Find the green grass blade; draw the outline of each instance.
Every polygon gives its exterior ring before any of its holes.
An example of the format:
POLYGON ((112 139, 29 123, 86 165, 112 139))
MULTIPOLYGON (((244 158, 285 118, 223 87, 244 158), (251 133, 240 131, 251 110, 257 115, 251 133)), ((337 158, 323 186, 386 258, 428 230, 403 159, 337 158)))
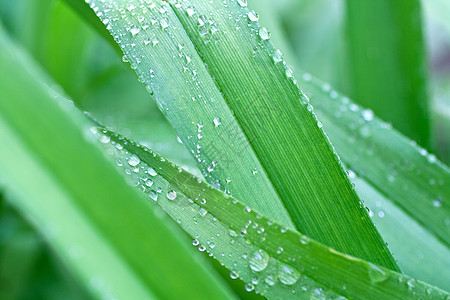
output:
POLYGON ((3 146, 0 153, 1 183, 14 200, 14 204, 39 230, 66 264, 97 297, 111 296, 128 299, 130 295, 139 299, 159 297, 166 298, 189 296, 195 298, 219 298, 228 299, 232 296, 218 278, 187 245, 174 226, 148 205, 138 192, 127 184, 104 155, 89 132, 90 123, 65 99, 60 98, 43 83, 47 77, 38 71, 33 63, 1 33, 0 38, 0 137, 3 146))
POLYGON ((347 166, 377 188, 380 192, 388 197, 446 244, 450 246, 450 225, 448 221, 450 213, 450 204, 444 199, 450 199, 450 173, 448 167, 439 161, 434 155, 419 147, 415 143, 394 130, 390 126, 374 116, 373 112, 351 103, 348 98, 343 97, 326 85, 312 78, 310 82, 305 81, 303 85, 310 95, 317 111, 324 123, 336 148, 347 166))
POLYGON ((362 105, 373 109, 375 113, 387 121, 391 122, 399 130, 423 146, 428 148, 430 144, 430 126, 428 102, 427 75, 424 40, 422 32, 421 5, 419 0, 403 1, 380 0, 372 1, 346 0, 348 44, 353 86, 353 98, 362 105))
POLYGON ((447 293, 404 275, 338 252, 267 218, 235 199, 225 194, 199 179, 152 151, 110 131, 98 127, 97 136, 115 159, 122 172, 131 179, 135 186, 146 194, 151 202, 161 206, 194 240, 193 245, 215 257, 219 262, 230 270, 233 278, 239 278, 246 282, 246 288, 250 291, 254 289, 269 299, 288 299, 294 297, 305 299, 312 297, 335 298, 342 296, 358 299, 401 299, 427 297, 445 297, 447 293))
POLYGON ((365 187, 357 190, 367 206, 375 212, 374 221, 385 239, 389 244, 404 272, 445 288, 450 288, 446 277, 450 276, 450 225, 449 221, 450 207, 446 199, 450 199, 450 173, 448 167, 436 159, 434 155, 429 153, 376 117, 371 110, 363 109, 333 90, 330 86, 304 73, 302 86, 307 92, 315 109, 341 158, 352 174, 356 174, 364 181, 358 180, 365 187), (403 228, 400 237, 398 229, 403 228), (389 209, 396 213, 388 213, 389 209), (411 252, 412 248, 417 250, 411 252))
POLYGON ((248 10, 232 0, 225 4, 219 1, 182 3, 155 2, 150 4, 139 1, 88 1, 120 44, 141 79, 147 86, 187 147, 195 156, 208 181, 226 190, 284 224, 291 225, 289 218, 278 199, 282 200, 298 228, 303 232, 339 250, 396 269, 395 262, 373 226, 323 133, 318 122, 308 108, 306 99, 299 91, 289 72, 281 62, 276 65, 273 58, 275 48, 266 38, 265 31, 248 19, 248 10))
MULTIPOLYGON (((437 223, 435 219, 427 220, 433 215, 428 212, 441 208, 429 205, 438 199, 446 202, 448 191, 448 169, 440 163, 432 163, 434 156, 417 147, 408 139, 375 117, 372 112, 355 105, 347 98, 338 93, 329 84, 319 80, 307 73, 302 73, 297 63, 296 68, 301 87, 309 97, 316 113, 323 122, 324 127, 345 165, 350 168, 351 180, 356 183, 356 189, 366 206, 371 209, 370 214, 378 229, 389 245, 404 272, 409 275, 449 290, 450 284, 447 279, 450 275, 450 247, 431 230, 429 224, 437 223), (415 164, 416 173, 421 172, 414 176, 403 167, 401 172, 393 171, 392 167, 403 166, 405 161, 411 161, 410 167, 415 164), (385 127, 376 144, 373 144, 371 138, 372 128, 385 127), (426 186, 434 174, 439 174, 439 180, 435 179, 432 183, 444 180, 444 185, 426 186), (383 177, 392 179, 396 176, 395 182, 373 180, 373 177, 383 177), (416 208, 412 214, 408 212, 414 210, 408 206, 411 201, 416 208), (402 205, 397 204, 396 197, 400 197, 402 205), (429 206, 425 211, 417 206, 429 206), (374 160, 380 163, 373 166, 374 160), (396 141, 393 148, 392 140, 396 141)), ((295 62, 295 56, 286 42, 277 23, 261 13, 263 23, 281 34, 274 36, 276 43, 284 44, 286 57, 295 62)), ((444 211, 440 213, 440 231, 445 234, 445 215, 450 215, 444 211)))

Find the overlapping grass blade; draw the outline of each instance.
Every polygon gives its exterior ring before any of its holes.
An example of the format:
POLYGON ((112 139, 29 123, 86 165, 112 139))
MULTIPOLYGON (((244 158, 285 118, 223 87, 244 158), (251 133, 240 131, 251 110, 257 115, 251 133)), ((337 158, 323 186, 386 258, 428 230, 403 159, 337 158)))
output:
POLYGON ((344 252, 393 268, 397 268, 389 252, 374 228, 322 131, 320 124, 309 111, 306 99, 299 91, 295 83, 269 39, 270 33, 259 27, 243 1, 180 2, 110 1, 89 1, 93 9, 106 25, 122 48, 131 64, 156 100, 186 146, 197 159, 207 180, 238 197, 284 224, 292 226, 284 205, 298 228, 303 232, 344 252))
POLYGON ((430 144, 430 124, 428 103, 427 70, 421 15, 421 0, 413 0, 404 2, 387 0, 371 1, 346 0, 347 15, 346 19, 347 27, 350 65, 352 72, 353 96, 356 101, 366 107, 372 108, 379 116, 393 124, 399 130, 423 146, 428 148, 430 144))
POLYGON ((405 272, 446 288, 450 288, 448 281, 450 262, 450 230, 449 223, 450 207, 446 199, 450 199, 450 175, 448 167, 436 159, 434 155, 429 153, 376 117, 371 110, 361 108, 336 92, 328 85, 313 78, 308 74, 304 74, 302 86, 307 92, 315 109, 338 152, 353 176, 358 175, 361 179, 357 180, 361 188, 357 190, 366 203, 374 212, 374 220, 383 236, 390 245, 405 272), (411 248, 416 249, 412 254, 411 248), (401 234, 398 228, 402 228, 401 234))
POLYGON ((446 293, 409 277, 338 252, 267 218, 234 198, 226 195, 148 149, 102 128, 97 128, 97 136, 114 158, 124 174, 128 175, 136 187, 146 193, 150 201, 160 206, 194 239, 193 243, 201 251, 206 251, 232 272, 230 276, 244 280, 248 291, 255 290, 270 299, 286 299, 292 297, 306 298, 313 297, 335 298, 341 296, 360 299, 393 299, 429 297, 446 297, 446 293))
POLYGON ((75 273, 94 296, 127 298, 131 295, 140 299, 159 297, 178 298, 187 294, 195 298, 211 297, 227 299, 233 296, 211 269, 189 248, 176 228, 155 209, 150 208, 140 194, 127 184, 104 155, 89 131, 90 122, 70 104, 47 86, 47 77, 35 68, 33 63, 1 32, 0 42, 0 138, 2 145, 0 152, 0 165, 1 183, 15 206, 36 227, 67 266, 75 273))
POLYGON ((315 78, 308 73, 302 72, 291 49, 277 23, 261 11, 261 22, 279 34, 273 36, 274 42, 284 45, 283 50, 288 60, 294 63, 295 71, 299 79, 299 84, 308 96, 327 133, 345 165, 349 168, 349 173, 358 193, 367 207, 371 209, 371 216, 381 234, 387 242, 405 273, 448 290, 450 286, 446 278, 450 276, 450 250, 447 243, 438 236, 437 232, 441 232, 441 236, 447 236, 445 225, 449 210, 441 205, 448 197, 448 184, 449 179, 448 168, 436 160, 433 154, 428 153, 375 116, 373 112, 354 104, 352 100, 338 93, 331 85, 315 78), (372 144, 372 130, 378 131, 376 142, 372 144), (438 220, 434 219, 433 212, 440 209, 438 220), (439 228, 436 233, 433 228, 436 224, 439 228), (413 176, 410 170, 415 171, 413 176))

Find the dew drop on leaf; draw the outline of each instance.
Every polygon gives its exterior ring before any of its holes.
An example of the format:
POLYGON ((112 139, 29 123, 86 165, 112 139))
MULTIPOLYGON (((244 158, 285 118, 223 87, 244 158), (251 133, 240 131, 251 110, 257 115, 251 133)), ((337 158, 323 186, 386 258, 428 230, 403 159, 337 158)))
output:
POLYGON ((173 200, 172 201, 176 199, 177 195, 176 191, 172 190, 173 191, 169 191, 167 194, 167 197, 169 200, 173 200))
POLYGON ((254 285, 251 283, 246 283, 245 286, 246 291, 249 292, 250 292, 254 290, 254 285))
POLYGON ((188 7, 187 9, 186 7, 186 13, 189 15, 187 16, 191 16, 195 14, 195 11, 193 7, 188 7))
POLYGON ((232 271, 230 273, 230 278, 233 279, 233 280, 238 278, 239 276, 236 272, 232 271))
POLYGON ((167 29, 165 28, 169 27, 169 22, 167 18, 163 18, 160 20, 160 24, 162 29, 167 29))
POLYGON ((283 59, 283 54, 281 50, 277 49, 273 52, 272 58, 275 63, 278 63, 282 61, 283 59))
POLYGON ((151 167, 147 169, 147 173, 152 176, 156 176, 158 175, 156 171, 152 168, 151 167))
POLYGON ((136 166, 140 163, 140 159, 137 156, 133 155, 128 159, 128 164, 131 166, 135 167, 136 166))
POLYGON ((267 252, 261 249, 260 249, 255 252, 249 256, 249 265, 252 270, 256 272, 260 272, 264 270, 267 266, 268 265, 270 256, 267 252))
POLYGON ((264 281, 265 281, 266 284, 270 286, 273 286, 276 282, 276 277, 273 275, 267 275, 267 276, 264 281))
POLYGON ((362 111, 362 116, 365 121, 372 121, 374 117, 374 114, 372 110, 368 109, 362 111))
POLYGON ((379 267, 371 263, 368 263, 368 274, 370 279, 372 283, 376 283, 385 281, 389 276, 390 275, 379 267))
POLYGON ((239 0, 237 1, 240 6, 243 7, 247 7, 247 0, 239 0))
POLYGON ((220 118, 216 117, 213 121, 216 127, 220 125, 221 125, 221 123, 220 118))
POLYGON ((257 13, 253 10, 249 11, 247 15, 248 15, 250 21, 255 22, 259 20, 259 14, 257 13))
POLYGON ((260 38, 263 40, 268 40, 270 37, 270 33, 266 27, 261 27, 258 34, 259 34, 260 38))
POLYGON ((294 268, 286 264, 280 263, 278 271, 278 277, 281 283, 285 284, 286 285, 291 285, 295 284, 300 277, 300 272, 294 268))
POLYGON ((132 27, 130 30, 130 32, 132 35, 133 36, 137 35, 140 31, 140 29, 136 27, 132 27))

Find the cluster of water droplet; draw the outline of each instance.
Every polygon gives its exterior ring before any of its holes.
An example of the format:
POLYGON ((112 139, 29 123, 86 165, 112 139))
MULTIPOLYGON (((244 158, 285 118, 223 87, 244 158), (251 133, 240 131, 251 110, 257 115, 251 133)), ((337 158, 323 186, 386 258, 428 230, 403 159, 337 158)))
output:
MULTIPOLYGON (((207 210, 208 202, 201 191, 196 197, 191 199, 176 190, 162 177, 157 172, 162 167, 150 166, 134 154, 128 151, 129 147, 138 147, 133 142, 117 137, 111 138, 111 133, 94 127, 90 130, 95 134, 99 141, 107 147, 108 151, 115 158, 117 166, 131 179, 132 184, 145 193, 150 198, 152 203, 157 203, 190 234, 195 237, 193 244, 201 252, 207 252, 232 271, 229 276, 234 279, 240 278, 246 282, 246 290, 264 294, 270 292, 270 287, 277 285, 291 295, 299 292, 323 295, 329 293, 307 276, 301 276, 301 272, 291 265, 281 261, 260 248, 251 246, 251 242, 247 239, 248 235, 257 235, 262 243, 265 239, 266 227, 284 233, 288 230, 283 227, 277 227, 270 221, 266 221, 266 226, 257 223, 256 219, 265 220, 259 215, 255 219, 251 217, 245 223, 240 230, 236 231, 228 228, 207 210), (224 249, 229 249, 232 244, 231 252, 224 252, 224 249)), ((147 149, 140 148, 152 154, 151 156, 158 164, 163 163, 168 167, 175 168, 161 157, 147 149)), ((241 208, 245 213, 252 214, 253 212, 247 205, 241 208)), ((275 254, 284 255, 284 249, 279 246, 275 254)), ((227 204, 241 206, 238 202, 230 199, 227 204)), ((309 242, 303 237, 300 242, 305 245, 309 242)), ((178 169, 176 173, 186 175, 183 170, 178 169)), ((296 260, 292 257, 291 262, 296 260)))

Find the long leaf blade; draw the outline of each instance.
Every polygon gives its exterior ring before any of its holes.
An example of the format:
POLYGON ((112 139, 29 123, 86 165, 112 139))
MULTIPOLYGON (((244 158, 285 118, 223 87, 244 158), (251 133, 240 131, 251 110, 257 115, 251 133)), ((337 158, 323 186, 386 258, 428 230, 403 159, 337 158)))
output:
POLYGON ((149 200, 160 206, 194 239, 193 243, 201 251, 206 251, 231 271, 232 278, 240 278, 245 282, 248 291, 255 290, 270 299, 285 299, 295 296, 301 298, 316 297, 335 298, 341 296, 360 299, 396 299, 430 297, 445 297, 446 293, 407 276, 338 252, 285 227, 252 210, 246 205, 214 188, 152 151, 130 140, 105 129, 97 128, 97 136, 105 145, 118 164, 123 173, 127 175, 141 191, 147 194, 149 200))
POLYGON ((2 143, 0 165, 2 183, 13 196, 15 206, 30 219, 51 244, 63 260, 97 297, 111 295, 128 299, 130 294, 142 299, 158 297, 181 297, 188 294, 194 297, 217 297, 225 299, 232 297, 230 293, 209 268, 190 250, 172 225, 147 205, 140 195, 127 184, 95 144, 89 130, 90 122, 71 105, 40 81, 48 80, 20 50, 11 43, 2 32, 0 38, 0 133, 2 143), (74 247, 83 254, 73 253, 74 247), (140 241, 139 248, 134 244, 140 241), (196 287, 200 284, 202 289, 196 287))
POLYGON ((292 225, 280 204, 284 204, 299 229, 335 248, 395 269, 395 262, 373 226, 316 120, 308 110, 307 102, 291 79, 289 71, 273 61, 274 49, 265 30, 248 20, 248 11, 243 2, 173 2, 170 6, 165 2, 148 3, 139 1, 88 1, 121 45, 131 63, 181 137, 185 144, 198 160, 206 178, 217 185, 285 224, 292 225), (235 51, 234 45, 239 45, 243 50, 235 51), (262 122, 267 117, 268 124, 262 122))

